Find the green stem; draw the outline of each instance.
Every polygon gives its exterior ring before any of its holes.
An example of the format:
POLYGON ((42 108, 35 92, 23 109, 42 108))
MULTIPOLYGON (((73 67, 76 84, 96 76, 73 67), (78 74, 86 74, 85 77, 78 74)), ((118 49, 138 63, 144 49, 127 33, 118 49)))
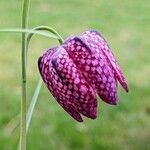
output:
MULTIPOLYGON (((52 39, 56 39, 58 40, 60 45, 65 41, 63 39, 57 31, 50 27, 46 26, 38 26, 32 29, 24 29, 10 28, 0 29, 0 32, 14 32, 29 33, 26 36, 26 53, 28 52, 28 49, 29 43, 33 35, 41 35, 45 37, 51 38, 52 39), (48 31, 46 32, 41 32, 41 30, 48 31), (49 32, 50 33, 46 33, 48 32, 49 32)), ((42 82, 41 77, 37 85, 33 96, 30 103, 27 114, 26 119, 26 135, 28 131, 28 130, 32 117, 35 106, 35 105, 37 102, 37 101, 42 84, 42 82)), ((14 125, 12 129, 12 127, 10 128, 11 130, 9 131, 13 132, 13 131, 19 124, 18 120, 13 118, 8 124, 6 127, 6 129, 7 131, 9 127, 12 123, 14 125)), ((27 56, 28 54, 26 54, 26 63, 27 63, 27 56)), ((27 64, 25 65, 27 66, 27 64)), ((16 118, 18 118, 17 116, 16 118)))
MULTIPOLYGON (((63 38, 60 36, 60 34, 55 30, 54 29, 48 26, 38 26, 32 29, 32 31, 34 31, 33 33, 32 32, 28 34, 28 36, 27 36, 27 47, 28 47, 29 42, 31 38, 33 36, 35 31, 40 31, 40 30, 44 30, 49 32, 55 35, 56 36, 60 44, 60 46, 64 42, 63 38)), ((28 48, 27 49, 28 49, 28 48)))
MULTIPOLYGON (((26 33, 22 33, 22 53, 21 57, 22 65, 22 92, 21 109, 21 119, 20 136, 20 150, 26 150, 26 33)), ((27 28, 28 20, 28 13, 30 0, 23 0, 23 4, 22 21, 22 28, 25 29, 27 28)))
MULTIPOLYGON (((33 96, 31 100, 27 114, 26 127, 26 132, 27 134, 28 130, 32 117, 35 106, 35 105, 37 102, 38 97, 40 90, 40 89, 42 85, 42 80, 41 77, 38 83, 33 96)), ((36 31, 42 30, 47 31, 55 35, 52 36, 56 36, 58 40, 60 45, 64 42, 63 38, 61 37, 59 33, 52 28, 47 26, 39 26, 34 28, 31 30, 35 32, 36 31)), ((27 51, 25 52, 28 52, 28 49, 29 43, 31 39, 34 34, 35 33, 30 32, 27 36, 27 41, 26 46, 27 44, 27 51)), ((28 54, 25 55, 28 56, 28 54)), ((27 60, 27 57, 26 58, 27 60)))
POLYGON ((38 35, 42 35, 42 36, 55 39, 59 39, 59 37, 53 34, 48 33, 34 30, 32 29, 24 29, 10 28, 6 28, 4 29, 0 29, 0 32, 7 32, 11 33, 9 32, 16 33, 14 32, 19 33, 30 33, 38 35))

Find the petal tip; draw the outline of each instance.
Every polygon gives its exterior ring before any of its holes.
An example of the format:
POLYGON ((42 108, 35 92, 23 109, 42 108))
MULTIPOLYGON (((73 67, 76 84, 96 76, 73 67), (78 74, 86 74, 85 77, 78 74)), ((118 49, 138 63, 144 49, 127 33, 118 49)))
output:
POLYGON ((117 105, 118 103, 118 97, 112 99, 108 99, 104 98, 101 97, 104 102, 110 105, 117 105))
POLYGON ((80 118, 76 119, 78 122, 82 123, 83 121, 83 119, 82 118, 78 119, 80 118))
POLYGON ((117 105, 118 103, 117 99, 116 101, 111 101, 105 103, 112 105, 117 105))
POLYGON ((80 113, 77 113, 77 117, 76 115, 73 115, 73 118, 79 122, 83 122, 83 120, 80 113))
POLYGON ((96 110, 92 110, 89 115, 88 117, 92 119, 96 119, 97 117, 97 110, 95 109, 96 110))
POLYGON ((97 115, 92 115, 90 118, 94 120, 95 119, 97 118, 97 115))
POLYGON ((122 85, 123 88, 128 94, 129 90, 128 86, 126 82, 123 82, 122 85))

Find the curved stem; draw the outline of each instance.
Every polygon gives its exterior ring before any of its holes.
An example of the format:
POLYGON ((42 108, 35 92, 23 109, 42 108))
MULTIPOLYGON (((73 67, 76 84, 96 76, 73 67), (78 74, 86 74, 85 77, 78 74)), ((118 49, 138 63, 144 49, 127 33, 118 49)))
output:
MULTIPOLYGON (((28 46, 31 39, 35 32, 37 32, 41 30, 44 30, 49 32, 55 35, 52 36, 56 36, 57 40, 58 39, 60 46, 64 41, 64 40, 57 31, 52 28, 48 26, 38 26, 34 28, 30 31, 34 31, 32 32, 30 32, 27 36, 27 44, 26 42, 27 49, 26 47, 27 51, 25 52, 28 52, 28 46)), ((26 55, 27 57, 27 54, 26 55)))
MULTIPOLYGON (((26 132, 27 134, 28 130, 31 120, 35 106, 35 105, 37 101, 41 86, 42 86, 42 80, 41 77, 38 83, 33 96, 31 100, 27 114, 26 127, 26 132)), ((56 36, 58 40, 60 45, 64 42, 63 38, 61 37, 59 33, 54 30, 54 29, 47 26, 40 26, 33 28, 32 31, 36 31, 43 30, 47 31, 55 35, 56 35, 56 36)), ((27 51, 25 52, 28 52, 28 49, 29 43, 31 39, 34 34, 35 33, 30 32, 27 36, 27 44, 26 42, 27 46, 27 51)), ((25 55, 27 56, 27 54, 25 55)), ((27 59, 27 57, 25 58, 27 59)))
MULTIPOLYGON (((20 136, 20 150, 26 150, 26 33, 22 33, 22 53, 21 57, 22 65, 22 92, 21 109, 21 119, 20 136)), ((25 29, 27 28, 28 20, 28 13, 30 0, 23 0, 23 4, 22 21, 22 28, 25 29)))
MULTIPOLYGON (((56 38, 57 37, 60 44, 60 45, 65 41, 63 39, 57 31, 52 28, 48 26, 39 26, 34 28, 33 27, 32 31, 37 31, 42 30, 49 31, 49 32, 54 34, 55 36, 56 34, 56 38)), ((28 48, 28 44, 31 38, 31 37, 35 34, 31 32, 31 33, 28 34, 27 41, 27 46, 28 48)))
MULTIPOLYGON (((33 35, 36 34, 51 38, 57 39, 58 40, 60 45, 65 41, 63 39, 57 31, 50 27, 46 26, 39 26, 37 27, 36 27, 32 29, 14 29, 16 28, 10 29, 11 28, 7 29, 0 29, 0 32, 23 32, 28 33, 27 37, 25 38, 27 39, 26 44, 26 53, 28 50, 29 43, 33 35), (43 32, 39 31, 41 32, 38 31, 41 30, 49 31, 50 33, 43 32)), ((42 84, 42 79, 40 78, 37 85, 32 98, 27 112, 26 121, 26 135, 27 133, 29 128, 33 113, 35 107, 39 94, 42 84)), ((9 126, 9 124, 12 124, 12 120, 13 120, 13 124, 15 121, 15 125, 11 130, 13 131, 19 124, 15 118, 19 117, 18 116, 14 118, 8 123, 8 125, 6 126, 9 126)), ((26 64, 27 62, 27 53, 26 55, 26 64)), ((8 127, 6 127, 6 128, 7 129, 8 127)), ((27 67, 27 64, 26 65, 27 67)))

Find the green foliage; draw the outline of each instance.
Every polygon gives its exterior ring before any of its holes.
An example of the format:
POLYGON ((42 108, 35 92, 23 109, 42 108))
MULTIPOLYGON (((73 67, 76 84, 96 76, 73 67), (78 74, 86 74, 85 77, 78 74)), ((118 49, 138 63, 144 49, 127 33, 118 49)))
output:
MULTIPOLYGON (((56 103, 54 99, 49 93, 46 87, 43 86, 40 95, 38 102, 36 106, 28 136, 28 145, 27 149, 32 150, 59 150, 57 149, 66 150, 121 150, 146 150, 150 149, 150 103, 149 101, 150 93, 149 89, 150 85, 150 57, 149 52, 150 44, 148 40, 150 32, 149 30, 150 22, 149 8, 150 4, 149 0, 125 0, 127 1, 117 0, 112 1, 110 0, 84 0, 80 1, 74 0, 31 0, 31 5, 29 23, 30 28, 40 25, 45 25, 53 27, 66 37, 71 34, 76 34, 90 28, 94 28, 101 32, 109 42, 112 49, 120 64, 124 71, 129 84, 129 92, 127 95, 119 88, 119 95, 120 99, 119 103, 116 107, 105 104, 99 100, 98 117, 96 120, 85 119, 84 123, 77 123, 56 103)), ((21 73, 20 62, 21 48, 20 41, 21 35, 17 35, 0 33, 1 46, 0 47, 0 103, 0 150, 15 150, 17 146, 19 137, 19 131, 18 127, 12 134, 13 123, 8 127, 8 122, 19 113, 20 107, 20 98, 21 94, 20 77, 21 73)), ((43 51, 54 45, 58 45, 58 42, 41 37, 34 36, 29 47, 29 59, 27 72, 28 84, 28 99, 31 99, 39 77, 37 66, 37 60, 43 51)), ((21 1, 8 0, 9 1, 0 0, 0 28, 16 27, 19 28, 21 23, 21 1)))

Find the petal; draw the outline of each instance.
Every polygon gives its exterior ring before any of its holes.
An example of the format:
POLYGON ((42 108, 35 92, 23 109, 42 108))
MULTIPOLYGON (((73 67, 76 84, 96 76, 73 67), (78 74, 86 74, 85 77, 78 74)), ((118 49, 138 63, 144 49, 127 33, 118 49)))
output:
POLYGON ((95 90, 101 98, 101 99, 110 104, 116 104, 117 102, 118 97, 117 94, 117 84, 116 79, 112 70, 109 66, 109 65, 103 53, 104 52, 96 52, 99 51, 98 47, 93 47, 96 45, 91 46, 90 43, 91 45, 90 40, 88 44, 84 39, 83 39, 79 37, 70 37, 63 45, 63 46, 66 50, 74 62, 81 71, 89 83, 95 90))
POLYGON ((80 122, 83 121, 81 117, 80 113, 88 117, 93 119, 96 118, 97 105, 96 96, 95 92, 94 91, 86 81, 83 76, 78 69, 71 59, 69 58, 68 54, 64 49, 60 47, 61 48, 56 48, 54 53, 50 50, 44 55, 39 59, 39 69, 41 73, 42 77, 48 88, 53 95, 56 99, 57 101, 64 109, 66 111, 75 119, 80 122))
POLYGON ((86 31, 86 32, 82 34, 82 39, 83 37, 85 41, 88 42, 89 42, 97 46, 98 46, 99 52, 102 51, 107 59, 107 60, 111 65, 112 69, 113 69, 118 80, 126 92, 128 92, 128 86, 122 71, 115 58, 109 46, 106 41, 97 31, 93 30, 89 31, 86 31))

